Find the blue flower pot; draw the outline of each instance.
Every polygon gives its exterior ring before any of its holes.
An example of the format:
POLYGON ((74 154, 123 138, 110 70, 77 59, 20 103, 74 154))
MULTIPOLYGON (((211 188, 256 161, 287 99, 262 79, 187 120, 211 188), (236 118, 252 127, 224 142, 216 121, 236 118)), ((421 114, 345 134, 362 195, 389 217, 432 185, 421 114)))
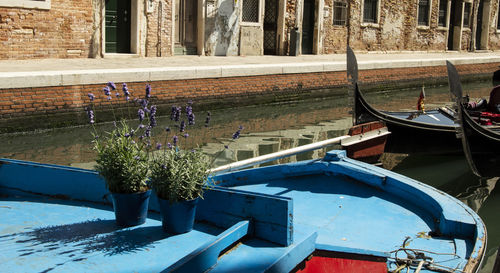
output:
POLYGON ((126 227, 139 225, 145 223, 147 215, 149 200, 151 194, 151 190, 147 190, 149 191, 138 193, 125 194, 117 193, 111 193, 112 197, 114 210, 115 214, 116 223, 120 226, 126 227))
POLYGON ((194 224, 196 208, 199 198, 191 200, 172 203, 168 200, 158 198, 159 202, 160 210, 162 217, 162 226, 163 230, 171 234, 179 234, 188 232, 192 230, 194 224))

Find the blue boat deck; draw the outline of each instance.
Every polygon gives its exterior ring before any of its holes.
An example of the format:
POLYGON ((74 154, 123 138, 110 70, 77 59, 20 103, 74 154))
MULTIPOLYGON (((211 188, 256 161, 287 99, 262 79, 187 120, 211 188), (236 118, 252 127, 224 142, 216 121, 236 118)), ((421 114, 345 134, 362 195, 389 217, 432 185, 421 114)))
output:
MULTIPOLYGON (((198 263, 194 261, 198 255, 229 233, 240 232, 239 237, 246 235, 248 226, 244 221, 226 230, 201 222, 196 223, 193 231, 185 234, 169 235, 162 230, 158 214, 151 212, 145 224, 136 227, 122 228, 116 225, 112 208, 108 206, 82 202, 57 200, 45 197, 32 198, 3 196, 0 202, 0 211, 3 219, 9 219, 0 223, 0 263, 2 272, 166 272, 174 271, 185 272, 200 272, 206 270, 197 266, 203 266, 204 262, 198 263)), ((296 243, 288 247, 255 238, 243 241, 235 250, 221 257, 216 267, 212 268, 212 272, 261 272, 282 266, 290 270, 287 264, 279 265, 283 257, 293 252, 297 245, 307 243, 309 254, 313 249, 315 235, 302 236, 297 232, 295 239, 296 243), (244 261, 249 257, 258 257, 251 261, 244 261)), ((217 253, 211 258, 219 258, 217 253)))

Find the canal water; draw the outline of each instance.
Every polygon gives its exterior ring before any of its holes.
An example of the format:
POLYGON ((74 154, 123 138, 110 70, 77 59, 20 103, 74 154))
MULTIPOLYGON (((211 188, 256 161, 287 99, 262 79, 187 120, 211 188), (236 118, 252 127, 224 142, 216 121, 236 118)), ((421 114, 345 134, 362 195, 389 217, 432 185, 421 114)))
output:
MULTIPOLYGON (((208 154, 215 158, 214 167, 233 162, 346 134, 352 124, 350 100, 346 90, 344 95, 328 98, 253 107, 237 107, 229 109, 211 111, 210 127, 204 127, 206 113, 196 112, 196 101, 194 105, 197 122, 195 126, 188 129, 189 137, 180 144, 190 147, 200 146, 208 154), (240 138, 233 142, 231 136, 240 126, 244 126, 240 138)), ((470 171, 463 155, 452 156, 446 155, 421 156, 385 153, 382 157, 382 166, 433 186, 456 197, 478 212, 488 228, 488 248, 480 273, 491 273, 500 243, 500 220, 498 212, 500 208, 500 185, 495 187, 500 178, 486 179, 476 178, 470 171)), ((92 150, 92 126, 83 126, 17 134, 0 135, 0 157, 72 166, 93 169, 95 154, 92 150)), ((388 110, 415 109, 421 88, 412 89, 380 91, 365 94, 369 103, 379 109, 388 110)), ((426 97, 425 102, 426 109, 452 104, 447 85, 441 87, 425 88, 426 97)), ((479 82, 464 85, 464 91, 470 94, 470 98, 488 98, 492 82, 479 82)), ((265 164, 283 163, 322 157, 327 150, 339 148, 334 146, 324 149, 305 153, 265 164)), ((164 143, 169 140, 164 129, 169 122, 168 113, 157 113, 165 116, 158 119, 159 125, 153 133, 156 141, 164 143)), ((100 134, 114 125, 110 123, 96 126, 96 131, 100 134)))

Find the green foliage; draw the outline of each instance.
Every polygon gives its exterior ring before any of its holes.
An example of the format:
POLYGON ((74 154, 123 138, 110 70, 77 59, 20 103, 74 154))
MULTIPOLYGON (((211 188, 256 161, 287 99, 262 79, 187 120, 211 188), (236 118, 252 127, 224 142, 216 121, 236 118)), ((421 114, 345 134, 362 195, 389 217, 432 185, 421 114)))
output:
POLYGON ((144 151, 145 144, 141 141, 135 142, 130 134, 131 130, 125 121, 121 121, 111 132, 107 132, 104 137, 97 137, 94 141, 94 148, 97 153, 97 165, 95 169, 105 178, 108 189, 112 192, 117 193, 129 193, 142 192, 148 190, 147 182, 149 173, 148 162, 148 153, 144 151))
POLYGON ((211 165, 208 156, 198 150, 187 151, 178 149, 174 148, 156 152, 152 159, 151 170, 151 177, 152 187, 160 198, 174 202, 185 200, 190 200, 203 196, 203 190, 206 186, 206 182, 208 175, 208 171, 211 165))

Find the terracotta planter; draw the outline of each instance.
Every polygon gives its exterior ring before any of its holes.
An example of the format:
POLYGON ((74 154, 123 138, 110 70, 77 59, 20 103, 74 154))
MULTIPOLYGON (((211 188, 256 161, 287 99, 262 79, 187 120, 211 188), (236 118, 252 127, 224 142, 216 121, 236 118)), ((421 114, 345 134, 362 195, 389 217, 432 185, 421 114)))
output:
POLYGON ((188 232, 192 230, 193 228, 195 218, 196 208, 199 198, 191 200, 172 203, 168 200, 158 198, 160 207, 160 211, 162 216, 162 224, 163 230, 171 234, 179 234, 188 232))
POLYGON ((114 210, 115 214, 116 223, 121 226, 134 226, 139 225, 145 223, 147 216, 148 206, 151 193, 151 190, 147 190, 149 191, 138 193, 125 194, 117 193, 111 193, 112 197, 114 210))

